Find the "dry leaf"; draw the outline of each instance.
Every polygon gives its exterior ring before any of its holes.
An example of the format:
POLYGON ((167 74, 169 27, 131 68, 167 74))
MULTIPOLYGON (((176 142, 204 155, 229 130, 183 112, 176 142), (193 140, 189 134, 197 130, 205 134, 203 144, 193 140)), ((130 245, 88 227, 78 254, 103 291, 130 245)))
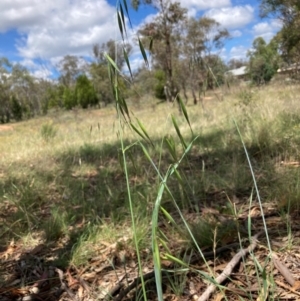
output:
POLYGON ((298 291, 300 288, 300 280, 299 282, 298 280, 294 282, 292 289, 296 291, 298 291))
POLYGON ((222 293, 218 293, 215 298, 214 301, 219 301, 223 300, 224 296, 224 294, 222 293))

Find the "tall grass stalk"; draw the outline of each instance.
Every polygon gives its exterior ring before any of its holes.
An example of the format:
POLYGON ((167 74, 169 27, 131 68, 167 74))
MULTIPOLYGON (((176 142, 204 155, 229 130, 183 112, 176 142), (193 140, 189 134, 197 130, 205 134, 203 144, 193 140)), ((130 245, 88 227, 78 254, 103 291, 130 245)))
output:
POLYGON ((268 233, 268 231, 263 209, 262 202, 259 191, 256 179, 251 162, 248 152, 241 133, 237 123, 235 119, 234 122, 234 123, 239 135, 241 142, 243 146, 251 174, 253 181, 259 204, 265 233, 266 235, 267 243, 270 254, 271 256, 272 250, 270 240, 268 233))
MULTIPOLYGON (((134 210, 133 209, 133 204, 131 194, 131 190, 129 180, 129 176, 127 166, 127 161, 126 152, 129 148, 124 146, 124 139, 123 135, 124 127, 122 121, 126 123, 126 116, 129 117, 128 113, 127 106, 124 100, 119 98, 118 81, 118 75, 119 71, 116 65, 111 58, 107 54, 107 60, 109 67, 111 80, 113 87, 115 93, 116 107, 118 118, 118 136, 121 144, 122 156, 122 163, 126 181, 127 192, 130 211, 131 219, 133 234, 135 248, 138 261, 139 272, 141 276, 143 275, 142 266, 140 255, 136 226, 134 210)), ((141 277, 141 281, 144 301, 147 301, 146 291, 145 284, 143 277, 141 277)))

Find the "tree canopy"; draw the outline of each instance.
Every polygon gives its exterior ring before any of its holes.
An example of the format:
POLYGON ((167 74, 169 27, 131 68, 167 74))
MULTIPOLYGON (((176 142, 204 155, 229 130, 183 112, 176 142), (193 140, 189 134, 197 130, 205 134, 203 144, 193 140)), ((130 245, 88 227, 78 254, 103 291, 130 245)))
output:
POLYGON ((280 19, 282 21, 283 25, 282 29, 277 35, 276 39, 279 45, 285 59, 289 63, 300 63, 300 0, 262 0, 260 7, 261 15, 262 17, 273 16, 280 19))
POLYGON ((273 39, 268 45, 262 37, 257 37, 253 42, 252 46, 252 50, 248 51, 249 63, 248 68, 251 80, 258 85, 263 84, 269 82, 277 71, 279 67, 280 58, 278 51, 278 46, 273 39))

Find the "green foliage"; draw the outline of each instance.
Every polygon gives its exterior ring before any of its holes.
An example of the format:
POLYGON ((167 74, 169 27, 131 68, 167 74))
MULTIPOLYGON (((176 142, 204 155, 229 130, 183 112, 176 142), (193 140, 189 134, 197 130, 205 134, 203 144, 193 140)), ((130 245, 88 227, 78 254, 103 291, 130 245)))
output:
POLYGON ((154 87, 154 93, 155 97, 159 99, 164 100, 166 99, 166 94, 165 96, 164 88, 166 84, 166 82, 165 73, 161 70, 157 70, 156 72, 155 70, 154 76, 156 80, 156 83, 154 87))
POLYGON ((223 84, 224 84, 225 80, 224 73, 225 75, 226 70, 226 66, 225 64, 219 56, 215 55, 209 55, 205 57, 206 72, 206 76, 207 88, 210 89, 215 89, 213 88, 218 87, 223 84))
POLYGON ((64 106, 63 99, 65 88, 63 85, 52 85, 46 89, 45 97, 48 102, 48 107, 51 108, 61 108, 64 106))
POLYGON ((56 88, 54 83, 46 80, 36 80, 25 67, 18 63, 11 63, 5 58, 0 58, 0 118, 2 122, 9 122, 11 117, 16 120, 20 120, 26 118, 30 118, 37 115, 46 113, 48 109, 48 105, 51 99, 47 90, 56 88))
MULTIPOLYGON (((155 66, 164 71, 169 92, 166 96, 169 101, 173 101, 177 94, 178 90, 174 76, 174 62, 179 59, 180 51, 180 35, 181 33, 179 29, 181 25, 183 25, 187 15, 187 9, 182 7, 179 2, 164 1, 160 1, 155 3, 156 8, 158 9, 158 13, 152 22, 147 23, 141 28, 139 32, 143 37, 143 39, 139 41, 141 51, 146 62, 145 53, 144 48, 150 52, 154 60, 155 66)), ((160 84, 157 88, 157 96, 162 97, 161 91, 162 85, 160 84)))
POLYGON ((276 73, 279 66, 279 54, 277 48, 277 44, 271 41, 268 45, 263 38, 259 37, 253 41, 253 50, 248 52, 249 62, 248 69, 250 77, 253 82, 258 85, 263 84, 269 82, 276 73))
MULTIPOLYGON (((95 61, 90 64, 89 68, 89 72, 91 76, 91 82, 95 91, 97 98, 97 103, 102 102, 106 105, 115 101, 114 94, 108 74, 108 65, 107 58, 109 57, 117 68, 117 69, 121 70, 132 49, 132 46, 125 42, 116 44, 113 40, 109 40, 108 42, 104 43, 100 46, 99 44, 94 45, 93 50, 94 57, 95 61)), ((120 77, 118 80, 118 87, 122 94, 126 96, 128 87, 127 89, 126 83, 124 79, 120 77)))
POLYGON ((93 106, 97 104, 98 104, 98 98, 94 89, 90 81, 86 75, 81 75, 77 78, 76 82, 75 93, 77 99, 77 103, 84 109, 88 108, 89 106, 93 106))
POLYGON ((261 5, 260 9, 262 17, 266 17, 272 15, 282 21, 283 25, 276 38, 280 41, 280 49, 287 63, 296 63, 300 61, 300 4, 299 0, 261 0, 261 5))
POLYGON ((68 110, 70 110, 77 105, 77 98, 75 93, 73 89, 71 88, 66 87, 64 88, 63 97, 63 106, 68 110))
POLYGON ((67 213, 65 212, 60 212, 62 211, 57 208, 55 208, 51 210, 51 217, 46 221, 45 221, 43 226, 46 240, 49 241, 58 240, 63 234, 65 230, 66 232, 66 225, 67 213))
POLYGON ((69 87, 71 87, 76 82, 76 78, 80 75, 84 73, 84 67, 83 60, 80 58, 76 56, 70 55, 65 55, 60 61, 57 66, 58 69, 60 73, 59 82, 63 85, 69 87))
POLYGON ((14 96, 12 96, 11 101, 11 109, 13 116, 13 118, 17 121, 18 121, 22 120, 23 114, 23 109, 17 98, 14 96))
POLYGON ((48 123, 47 124, 43 124, 40 131, 41 137, 42 137, 44 141, 48 142, 53 139, 56 135, 57 134, 57 130, 52 124, 48 123))

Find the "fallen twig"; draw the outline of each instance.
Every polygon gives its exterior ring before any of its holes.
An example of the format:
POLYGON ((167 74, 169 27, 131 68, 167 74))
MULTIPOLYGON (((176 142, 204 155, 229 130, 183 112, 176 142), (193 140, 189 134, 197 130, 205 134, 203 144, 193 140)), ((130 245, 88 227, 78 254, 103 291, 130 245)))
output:
POLYGON ((296 280, 295 280, 293 276, 286 266, 280 261, 276 255, 277 254, 272 254, 272 259, 274 264, 277 269, 282 275, 288 283, 292 286, 294 285, 296 280))
POLYGON ((280 286, 286 289, 290 292, 294 293, 295 295, 300 296, 300 293, 294 289, 289 287, 289 286, 277 280, 275 280, 275 283, 280 286))
POLYGON ((131 284, 123 290, 121 290, 120 294, 113 300, 116 301, 121 301, 130 291, 138 286, 141 282, 141 277, 143 277, 144 281, 146 281, 150 279, 154 278, 155 274, 154 271, 152 271, 142 276, 135 278, 131 284))
POLYGON ((257 244, 257 240, 259 236, 264 232, 262 231, 261 231, 255 235, 251 238, 251 243, 247 248, 243 249, 240 250, 231 260, 227 265, 224 270, 215 280, 215 284, 213 284, 209 285, 205 292, 196 300, 199 301, 204 301, 208 300, 211 294, 216 290, 217 286, 217 284, 221 284, 231 274, 234 268, 239 262, 241 258, 248 254, 250 252, 254 250, 257 244))
POLYGON ((76 300, 78 299, 74 293, 69 289, 63 280, 64 274, 63 276, 63 271, 57 268, 54 270, 58 273, 61 284, 62 289, 67 293, 72 300, 76 300))
MULTIPOLYGON (((124 289, 122 289, 121 281, 118 282, 118 283, 107 295, 105 299, 106 300, 112 299, 119 291, 118 297, 117 295, 113 300, 116 301, 120 301, 132 290, 138 286, 141 282, 141 276, 135 278, 131 284, 124 289)), ((233 243, 228 245, 218 248, 214 251, 203 252, 203 256, 206 258, 212 257, 220 254, 223 252, 239 245, 238 243, 233 243)), ((143 275, 144 280, 150 280, 150 279, 155 277, 155 275, 154 271, 152 271, 148 273, 143 275)), ((189 263, 192 264, 199 260, 199 256, 194 256, 190 261, 189 263)), ((162 271, 163 275, 167 273, 167 271, 162 271)))

